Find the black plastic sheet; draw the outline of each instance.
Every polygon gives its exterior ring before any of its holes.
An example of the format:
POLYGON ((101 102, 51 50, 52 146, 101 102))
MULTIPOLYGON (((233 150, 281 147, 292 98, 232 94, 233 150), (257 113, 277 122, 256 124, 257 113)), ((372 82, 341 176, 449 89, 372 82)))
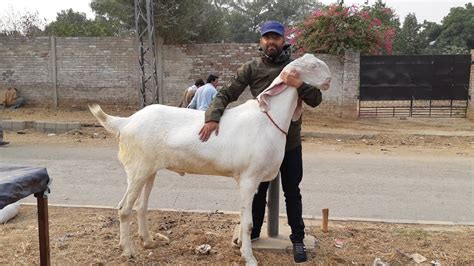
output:
POLYGON ((469 96, 469 85, 471 66, 471 54, 464 54, 462 55, 425 55, 407 56, 403 55, 375 56, 361 56, 360 63, 360 87, 359 100, 366 101, 425 100, 468 100, 469 96))
POLYGON ((0 209, 2 209, 6 206, 30 195, 48 190, 48 186, 50 179, 48 174, 46 168, 31 167, 25 166, 15 166, 1 165, 0 163, 0 209))

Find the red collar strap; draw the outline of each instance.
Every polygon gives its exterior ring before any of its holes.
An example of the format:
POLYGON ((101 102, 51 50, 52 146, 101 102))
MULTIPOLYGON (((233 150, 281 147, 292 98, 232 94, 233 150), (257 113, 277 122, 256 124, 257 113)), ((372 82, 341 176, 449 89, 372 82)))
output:
POLYGON ((265 112, 264 112, 276 128, 281 131, 284 135, 288 135, 288 133, 279 127, 272 118, 266 110, 265 112))

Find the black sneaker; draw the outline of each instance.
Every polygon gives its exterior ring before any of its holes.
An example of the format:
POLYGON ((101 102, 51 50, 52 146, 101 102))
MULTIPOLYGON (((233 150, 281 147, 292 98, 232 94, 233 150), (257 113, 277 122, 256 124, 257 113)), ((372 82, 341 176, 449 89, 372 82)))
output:
POLYGON ((305 246, 303 242, 297 242, 293 243, 293 251, 294 261, 297 263, 299 263, 307 261, 307 256, 305 246))

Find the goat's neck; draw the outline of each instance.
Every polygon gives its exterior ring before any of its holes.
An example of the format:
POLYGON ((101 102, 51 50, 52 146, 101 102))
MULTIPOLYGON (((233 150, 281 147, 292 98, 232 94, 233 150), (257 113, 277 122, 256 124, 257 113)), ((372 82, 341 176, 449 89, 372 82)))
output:
POLYGON ((283 130, 287 131, 289 127, 295 110, 297 105, 297 99, 298 95, 296 89, 292 87, 289 87, 279 94, 271 97, 270 100, 270 107, 268 112, 271 117, 278 126, 283 130))

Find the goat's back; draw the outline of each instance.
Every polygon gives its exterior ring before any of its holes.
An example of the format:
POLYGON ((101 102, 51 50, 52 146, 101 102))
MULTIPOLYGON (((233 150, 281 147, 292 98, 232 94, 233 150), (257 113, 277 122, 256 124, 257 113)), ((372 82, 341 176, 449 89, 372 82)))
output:
POLYGON ((268 126, 268 119, 259 109, 256 100, 250 100, 244 104, 226 111, 219 124, 219 136, 213 134, 207 142, 201 142, 199 138, 199 132, 204 124, 204 112, 190 109, 179 108, 161 105, 151 105, 130 116, 127 122, 120 131, 120 137, 121 147, 136 147, 148 160, 157 161, 166 168, 179 172, 225 175, 233 175, 236 170, 247 167, 251 164, 260 164, 274 160, 273 157, 279 157, 284 154, 285 136, 272 127, 268 126))

